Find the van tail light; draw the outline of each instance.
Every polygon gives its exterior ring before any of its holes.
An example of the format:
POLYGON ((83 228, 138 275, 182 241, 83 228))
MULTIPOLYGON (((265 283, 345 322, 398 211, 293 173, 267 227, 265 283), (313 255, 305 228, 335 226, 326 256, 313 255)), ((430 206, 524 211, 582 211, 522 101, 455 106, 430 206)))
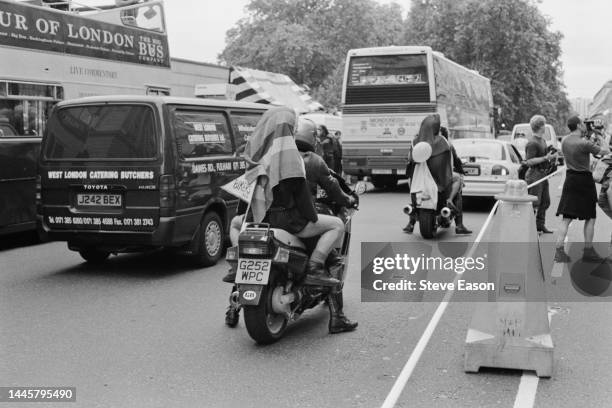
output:
POLYGON ((160 177, 159 198, 160 216, 170 216, 174 214, 174 210, 176 201, 176 186, 175 179, 173 175, 161 175, 160 177))
POLYGON ((494 175, 499 175, 504 176, 509 175, 509 172, 507 168, 503 166, 499 165, 494 165, 496 166, 493 166, 491 174, 494 175))
POLYGON ((42 212, 42 195, 41 176, 39 175, 36 176, 35 189, 35 200, 36 204, 37 212, 42 212))

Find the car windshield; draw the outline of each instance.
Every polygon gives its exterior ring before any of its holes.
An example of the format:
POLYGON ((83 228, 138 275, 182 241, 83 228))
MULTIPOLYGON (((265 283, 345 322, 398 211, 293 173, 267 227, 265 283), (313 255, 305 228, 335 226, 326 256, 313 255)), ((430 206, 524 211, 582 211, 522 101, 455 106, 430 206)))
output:
POLYGON ((505 156, 502 144, 495 142, 479 140, 455 140, 453 143, 458 155, 462 159, 466 159, 471 157, 489 160, 505 160, 505 156))
MULTIPOLYGON (((515 139, 520 138, 527 138, 531 136, 532 134, 531 127, 527 124, 523 124, 525 125, 517 125, 517 126, 514 131, 514 137, 515 139)), ((544 139, 548 141, 551 141, 551 131, 549 126, 545 126, 545 130, 544 139)))

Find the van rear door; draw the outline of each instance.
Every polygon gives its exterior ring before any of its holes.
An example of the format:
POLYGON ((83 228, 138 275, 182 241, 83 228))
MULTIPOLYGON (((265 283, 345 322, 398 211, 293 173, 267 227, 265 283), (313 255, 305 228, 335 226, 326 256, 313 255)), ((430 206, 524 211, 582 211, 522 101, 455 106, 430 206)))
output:
POLYGON ((69 105, 56 108, 49 121, 42 148, 41 173, 41 197, 43 222, 49 229, 99 231, 150 231, 155 229, 159 222, 160 212, 160 181, 162 158, 160 151, 160 139, 161 129, 159 115, 154 105, 132 103, 69 105))

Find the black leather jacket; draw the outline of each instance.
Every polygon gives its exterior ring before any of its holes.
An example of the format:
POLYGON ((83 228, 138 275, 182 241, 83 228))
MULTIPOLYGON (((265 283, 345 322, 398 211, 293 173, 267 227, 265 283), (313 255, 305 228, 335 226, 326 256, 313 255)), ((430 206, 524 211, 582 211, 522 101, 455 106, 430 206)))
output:
POLYGON ((351 205, 351 196, 342 190, 340 184, 326 164, 324 160, 318 155, 310 151, 301 151, 305 166, 306 177, 313 199, 317 199, 317 186, 321 188, 329 199, 338 205, 347 207, 351 205))

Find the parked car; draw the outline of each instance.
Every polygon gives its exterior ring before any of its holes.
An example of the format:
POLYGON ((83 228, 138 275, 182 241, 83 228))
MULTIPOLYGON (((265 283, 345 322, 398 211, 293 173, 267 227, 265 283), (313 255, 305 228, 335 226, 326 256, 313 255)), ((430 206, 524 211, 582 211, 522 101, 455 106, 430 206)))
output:
POLYGON ((246 163, 238 153, 266 109, 267 105, 216 100, 144 96, 106 96, 71 100, 59 103, 52 112, 42 141, 37 191, 37 223, 41 235, 49 240, 67 241, 69 249, 77 251, 89 262, 102 262, 112 253, 141 251, 163 247, 187 253, 201 266, 213 265, 221 257, 229 229, 229 224, 236 211, 238 200, 220 188, 245 172, 246 163))
POLYGON ((465 185, 462 192, 462 196, 478 196, 491 197, 504 191, 507 180, 518 178, 518 169, 522 160, 521 156, 515 146, 508 142, 491 139, 458 139, 451 141, 459 157, 462 161, 465 173, 465 185))

